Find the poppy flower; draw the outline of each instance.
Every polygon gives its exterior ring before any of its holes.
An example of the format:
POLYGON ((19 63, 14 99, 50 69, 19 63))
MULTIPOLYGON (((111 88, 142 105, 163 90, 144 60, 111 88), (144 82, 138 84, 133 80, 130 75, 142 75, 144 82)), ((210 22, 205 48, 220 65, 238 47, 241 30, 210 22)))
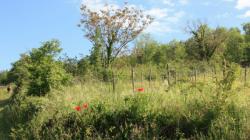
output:
POLYGON ((76 106, 74 109, 77 111, 81 111, 81 107, 80 106, 76 106))
POLYGON ((137 88, 136 91, 140 92, 144 92, 144 88, 137 88))
POLYGON ((83 106, 84 109, 87 109, 88 108, 88 104, 86 103, 84 103, 83 106))

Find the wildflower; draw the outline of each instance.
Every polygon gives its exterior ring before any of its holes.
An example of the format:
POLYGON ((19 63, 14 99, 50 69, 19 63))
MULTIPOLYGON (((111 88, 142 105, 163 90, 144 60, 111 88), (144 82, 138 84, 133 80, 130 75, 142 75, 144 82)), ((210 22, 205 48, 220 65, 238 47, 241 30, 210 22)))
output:
POLYGON ((88 108, 88 104, 86 103, 84 103, 83 106, 84 109, 87 109, 88 108))
POLYGON ((140 92, 144 92, 144 88, 137 88, 136 91, 140 92))
POLYGON ((76 106, 74 109, 77 111, 81 111, 81 107, 80 106, 76 106))

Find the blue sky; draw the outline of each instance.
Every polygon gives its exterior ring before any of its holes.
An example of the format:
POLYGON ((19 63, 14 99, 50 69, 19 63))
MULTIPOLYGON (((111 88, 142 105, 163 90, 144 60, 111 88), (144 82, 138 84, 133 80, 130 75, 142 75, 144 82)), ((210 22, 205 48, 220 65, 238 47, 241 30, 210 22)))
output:
MULTIPOLYGON (((30 0, 2 0, 0 6, 0 70, 9 69, 12 63, 19 59, 20 54, 27 52, 32 48, 39 47, 41 42, 52 39, 59 39, 61 42, 61 46, 63 49, 63 53, 66 53, 70 56, 88 55, 91 46, 90 42, 83 37, 83 32, 77 27, 80 17, 80 12, 79 7, 82 2, 94 10, 102 8, 106 2, 118 6, 126 2, 122 0, 51 0, 42 0, 38 1, 30 0)), ((190 36, 183 31, 188 21, 193 21, 199 19, 206 22, 213 27, 219 26, 234 27, 241 27, 241 23, 250 22, 250 0, 125 0, 130 4, 142 9, 147 13, 155 17, 155 21, 148 28, 145 32, 151 33, 154 38, 160 42, 167 42, 173 39, 182 40, 190 36)))

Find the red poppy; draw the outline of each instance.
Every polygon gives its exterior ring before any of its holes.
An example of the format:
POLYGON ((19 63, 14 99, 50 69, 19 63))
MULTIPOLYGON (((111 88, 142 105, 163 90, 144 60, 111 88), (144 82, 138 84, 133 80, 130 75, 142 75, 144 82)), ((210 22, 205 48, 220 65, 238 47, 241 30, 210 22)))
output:
POLYGON ((76 106, 74 109, 77 111, 81 111, 81 107, 80 106, 76 106))
POLYGON ((137 88, 136 91, 140 92, 144 92, 144 88, 137 88))
POLYGON ((83 106, 84 109, 87 109, 88 108, 88 104, 86 103, 84 103, 83 106))

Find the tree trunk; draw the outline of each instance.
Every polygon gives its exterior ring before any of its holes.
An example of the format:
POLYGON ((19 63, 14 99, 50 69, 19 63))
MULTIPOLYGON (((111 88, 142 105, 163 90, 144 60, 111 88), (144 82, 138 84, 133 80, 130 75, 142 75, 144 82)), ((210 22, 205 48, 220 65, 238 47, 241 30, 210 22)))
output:
POLYGON ((108 46, 110 47, 107 47, 107 57, 106 64, 106 68, 109 68, 110 66, 110 65, 112 58, 112 46, 108 46))

